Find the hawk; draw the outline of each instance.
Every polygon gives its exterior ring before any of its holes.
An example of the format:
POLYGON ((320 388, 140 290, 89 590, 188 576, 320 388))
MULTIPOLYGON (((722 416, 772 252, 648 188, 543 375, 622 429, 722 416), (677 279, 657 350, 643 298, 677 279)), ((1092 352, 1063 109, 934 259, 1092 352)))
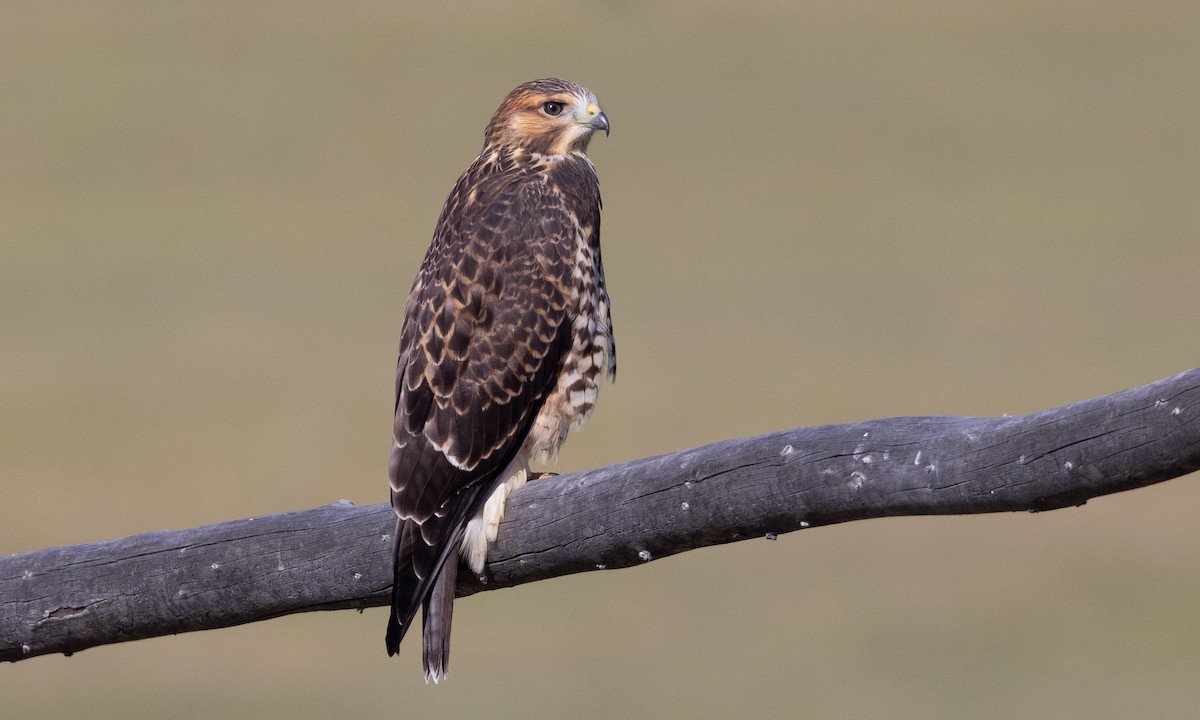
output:
POLYGON ((462 558, 476 575, 483 571, 489 542, 495 539, 508 495, 527 481, 530 462, 555 456, 570 429, 583 426, 594 406, 602 372, 615 379, 615 349, 599 244, 601 204, 597 174, 585 151, 595 131, 609 132, 609 123, 591 90, 556 78, 523 83, 508 94, 486 127, 483 150, 457 181, 445 202, 429 248, 408 297, 399 346, 393 443, 389 468, 392 505, 396 513, 394 581, 386 641, 389 656, 396 653, 419 608, 423 608, 423 663, 427 682, 446 676, 456 575, 462 558))

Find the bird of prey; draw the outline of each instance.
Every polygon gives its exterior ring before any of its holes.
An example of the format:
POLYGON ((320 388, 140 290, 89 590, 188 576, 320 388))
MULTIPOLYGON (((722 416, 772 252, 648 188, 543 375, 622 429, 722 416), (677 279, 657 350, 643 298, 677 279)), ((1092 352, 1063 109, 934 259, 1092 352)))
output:
POLYGON ((392 505, 396 513, 394 582, 386 642, 389 655, 395 654, 419 607, 423 609, 423 659, 426 681, 446 676, 455 583, 461 558, 476 575, 483 571, 489 541, 494 541, 508 495, 527 481, 530 459, 542 461, 555 455, 570 429, 581 427, 594 407, 601 373, 615 377, 615 349, 599 244, 601 204, 597 174, 585 151, 595 131, 609 132, 609 123, 591 90, 557 78, 525 82, 508 94, 486 127, 483 150, 457 181, 445 202, 429 248, 408 297, 399 346, 393 443, 389 468, 392 505))

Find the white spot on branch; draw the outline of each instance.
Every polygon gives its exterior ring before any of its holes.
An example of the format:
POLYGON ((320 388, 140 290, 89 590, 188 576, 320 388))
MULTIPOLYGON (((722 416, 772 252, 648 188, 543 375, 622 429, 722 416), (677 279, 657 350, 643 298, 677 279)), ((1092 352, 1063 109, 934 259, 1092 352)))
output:
POLYGON ((765 534, 765 538, 770 541, 775 541, 777 538, 777 534, 773 532, 768 532, 765 534))
POLYGON ((688 502, 682 502, 681 505, 681 509, 685 511, 689 510, 690 506, 688 502))
POLYGON ((79 616, 87 611, 87 606, 60 607, 43 612, 42 619, 44 620, 51 619, 56 620, 67 619, 79 616))
POLYGON ((784 446, 780 453, 781 457, 786 457, 794 453, 793 445, 789 444, 784 446))
POLYGON ((810 523, 806 521, 801 521, 799 524, 801 529, 802 528, 807 528, 812 527, 810 523))
POLYGON ((921 462, 923 452, 919 450, 915 457, 913 465, 918 466, 922 463, 921 462))
POLYGON ((850 475, 850 485, 851 489, 856 490, 860 489, 867 477, 860 471, 855 470, 850 475))
POLYGON ((651 561, 652 557, 651 553, 647 550, 642 550, 638 552, 638 557, 643 561, 651 561))

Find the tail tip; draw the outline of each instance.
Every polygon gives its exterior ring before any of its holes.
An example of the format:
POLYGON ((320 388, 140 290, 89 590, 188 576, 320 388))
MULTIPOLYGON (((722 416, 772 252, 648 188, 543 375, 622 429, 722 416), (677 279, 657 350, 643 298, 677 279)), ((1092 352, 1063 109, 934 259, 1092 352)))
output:
POLYGON ((385 638, 385 642, 388 656, 391 657, 399 653, 399 646, 404 634, 403 628, 395 619, 395 614, 393 610, 393 617, 389 622, 385 638))

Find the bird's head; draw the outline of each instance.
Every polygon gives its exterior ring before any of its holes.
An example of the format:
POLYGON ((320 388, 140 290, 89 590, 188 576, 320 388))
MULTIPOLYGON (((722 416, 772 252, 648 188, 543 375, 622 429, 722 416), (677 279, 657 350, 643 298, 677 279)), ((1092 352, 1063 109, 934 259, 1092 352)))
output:
POLYGON ((554 155, 585 151, 592 136, 598 130, 609 132, 608 118, 601 110, 594 94, 584 86, 558 79, 541 79, 522 84, 508 94, 489 123, 485 132, 485 146, 518 148, 531 152, 554 155))

